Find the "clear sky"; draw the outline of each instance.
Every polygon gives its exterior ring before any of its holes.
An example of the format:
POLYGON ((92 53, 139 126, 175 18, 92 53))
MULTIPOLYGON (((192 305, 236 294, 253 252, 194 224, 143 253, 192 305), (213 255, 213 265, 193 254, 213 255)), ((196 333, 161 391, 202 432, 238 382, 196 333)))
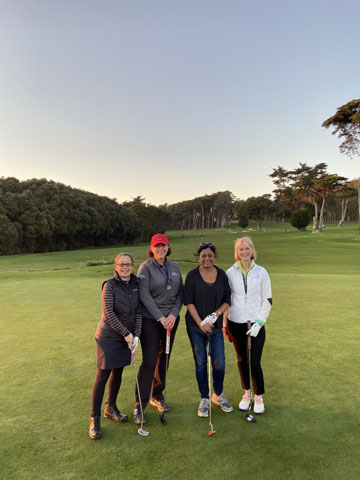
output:
POLYGON ((228 189, 241 199, 272 192, 273 187, 269 174, 278 165, 291 169, 302 161, 312 165, 321 162, 328 162, 330 172, 354 178, 360 175, 360 159, 349 160, 338 151, 339 140, 320 125, 341 105, 360 96, 359 26, 360 0, 250 0, 0 0, 0 176, 14 176, 22 180, 30 178, 46 178, 123 201, 140 195, 152 204, 171 203, 228 189))

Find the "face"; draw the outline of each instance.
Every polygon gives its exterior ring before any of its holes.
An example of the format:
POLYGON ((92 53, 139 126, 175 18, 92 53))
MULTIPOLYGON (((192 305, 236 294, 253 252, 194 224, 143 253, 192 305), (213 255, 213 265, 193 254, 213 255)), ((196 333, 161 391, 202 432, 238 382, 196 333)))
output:
POLYGON ((201 251, 198 257, 198 260, 201 266, 205 268, 208 268, 213 266, 215 259, 215 255, 213 251, 209 248, 206 248, 201 251))
POLYGON ((160 262, 163 262, 165 259, 169 249, 169 246, 167 245, 162 244, 158 244, 150 248, 153 254, 155 259, 160 262))
POLYGON ((129 277, 133 270, 134 266, 130 257, 126 255, 122 255, 118 260, 115 266, 115 269, 117 273, 118 273, 120 277, 127 278, 129 277))
POLYGON ((249 243, 245 240, 240 243, 239 244, 237 248, 238 256, 241 262, 250 262, 253 254, 253 251, 249 243))

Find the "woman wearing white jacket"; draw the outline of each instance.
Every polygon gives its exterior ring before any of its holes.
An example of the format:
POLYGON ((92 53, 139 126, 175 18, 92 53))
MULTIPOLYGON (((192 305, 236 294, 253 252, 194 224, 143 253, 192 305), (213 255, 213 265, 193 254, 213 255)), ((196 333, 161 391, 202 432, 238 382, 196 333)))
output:
POLYGON ((245 391, 238 408, 242 410, 248 410, 251 402, 250 379, 247 355, 247 335, 251 335, 252 339, 251 346, 251 378, 255 395, 254 404, 254 413, 264 413, 265 409, 262 395, 265 393, 263 373, 261 366, 261 357, 265 339, 265 324, 271 309, 272 301, 271 283, 267 270, 255 263, 256 253, 254 245, 250 237, 241 237, 235 241, 235 263, 226 271, 231 289, 231 306, 224 318, 224 333, 234 345, 237 357, 237 362, 242 384, 245 391))

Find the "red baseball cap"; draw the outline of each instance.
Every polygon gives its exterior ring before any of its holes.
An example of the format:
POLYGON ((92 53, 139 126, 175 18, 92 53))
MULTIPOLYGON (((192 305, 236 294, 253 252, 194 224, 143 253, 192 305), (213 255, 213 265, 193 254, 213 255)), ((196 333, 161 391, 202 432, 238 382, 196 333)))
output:
POLYGON ((154 235, 153 235, 151 239, 151 247, 153 247, 159 244, 169 245, 169 242, 167 236, 164 234, 159 233, 154 235))

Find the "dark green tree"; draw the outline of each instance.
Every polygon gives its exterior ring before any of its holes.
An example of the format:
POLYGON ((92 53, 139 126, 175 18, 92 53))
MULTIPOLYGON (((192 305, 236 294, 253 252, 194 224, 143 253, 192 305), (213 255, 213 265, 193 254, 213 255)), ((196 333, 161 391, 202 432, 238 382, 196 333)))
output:
POLYGON ((332 134, 338 136, 342 141, 339 148, 341 152, 351 157, 360 155, 360 99, 355 99, 337 108, 336 113, 322 123, 322 126, 326 128, 334 128, 332 134))
POLYGON ((150 204, 146 204, 143 197, 139 196, 130 201, 124 202, 122 205, 129 211, 136 215, 140 227, 138 239, 142 241, 149 241, 152 235, 159 232, 164 233, 171 222, 170 221, 170 215, 165 208, 161 208, 150 204))
POLYGON ((310 222, 311 220, 311 216, 308 210, 304 209, 300 209, 292 213, 291 217, 290 218, 290 224, 295 228, 296 228, 301 231, 304 231, 310 222))
POLYGON ((271 194, 266 194, 256 197, 251 197, 246 200, 246 206, 249 218, 255 220, 257 223, 257 229, 260 233, 262 230, 261 222, 265 219, 266 216, 270 216, 272 212, 273 203, 271 199, 271 194))
POLYGON ((137 238, 141 236, 141 226, 135 213, 129 211, 112 199, 43 179, 33 179, 22 182, 14 178, 0 178, 0 214, 4 216, 2 220, 3 233, 0 242, 0 254, 52 251, 56 250, 73 249, 90 246, 102 246, 123 243, 132 243, 137 238), (10 235, 16 241, 16 245, 9 240, 10 235))
MULTIPOLYGON (((332 134, 343 140, 339 147, 341 152, 347 155, 351 158, 354 156, 360 156, 360 99, 355 99, 339 107, 334 115, 323 122, 322 126, 326 128, 334 128, 332 134)), ((360 228, 360 178, 359 176, 358 191, 358 210, 359 230, 360 228)))
POLYGON ((3 255, 8 255, 18 253, 19 251, 17 244, 18 242, 18 233, 16 228, 6 215, 0 214, 0 253, 3 255))
POLYGON ((320 163, 312 167, 304 163, 300 163, 298 168, 287 171, 280 167, 273 169, 272 177, 274 182, 277 187, 274 191, 276 198, 290 205, 305 205, 310 203, 314 207, 313 226, 313 233, 318 233, 322 231, 324 220, 324 211, 327 198, 332 194, 336 194, 337 190, 343 188, 347 182, 347 178, 334 174, 327 173, 327 164, 320 163))

